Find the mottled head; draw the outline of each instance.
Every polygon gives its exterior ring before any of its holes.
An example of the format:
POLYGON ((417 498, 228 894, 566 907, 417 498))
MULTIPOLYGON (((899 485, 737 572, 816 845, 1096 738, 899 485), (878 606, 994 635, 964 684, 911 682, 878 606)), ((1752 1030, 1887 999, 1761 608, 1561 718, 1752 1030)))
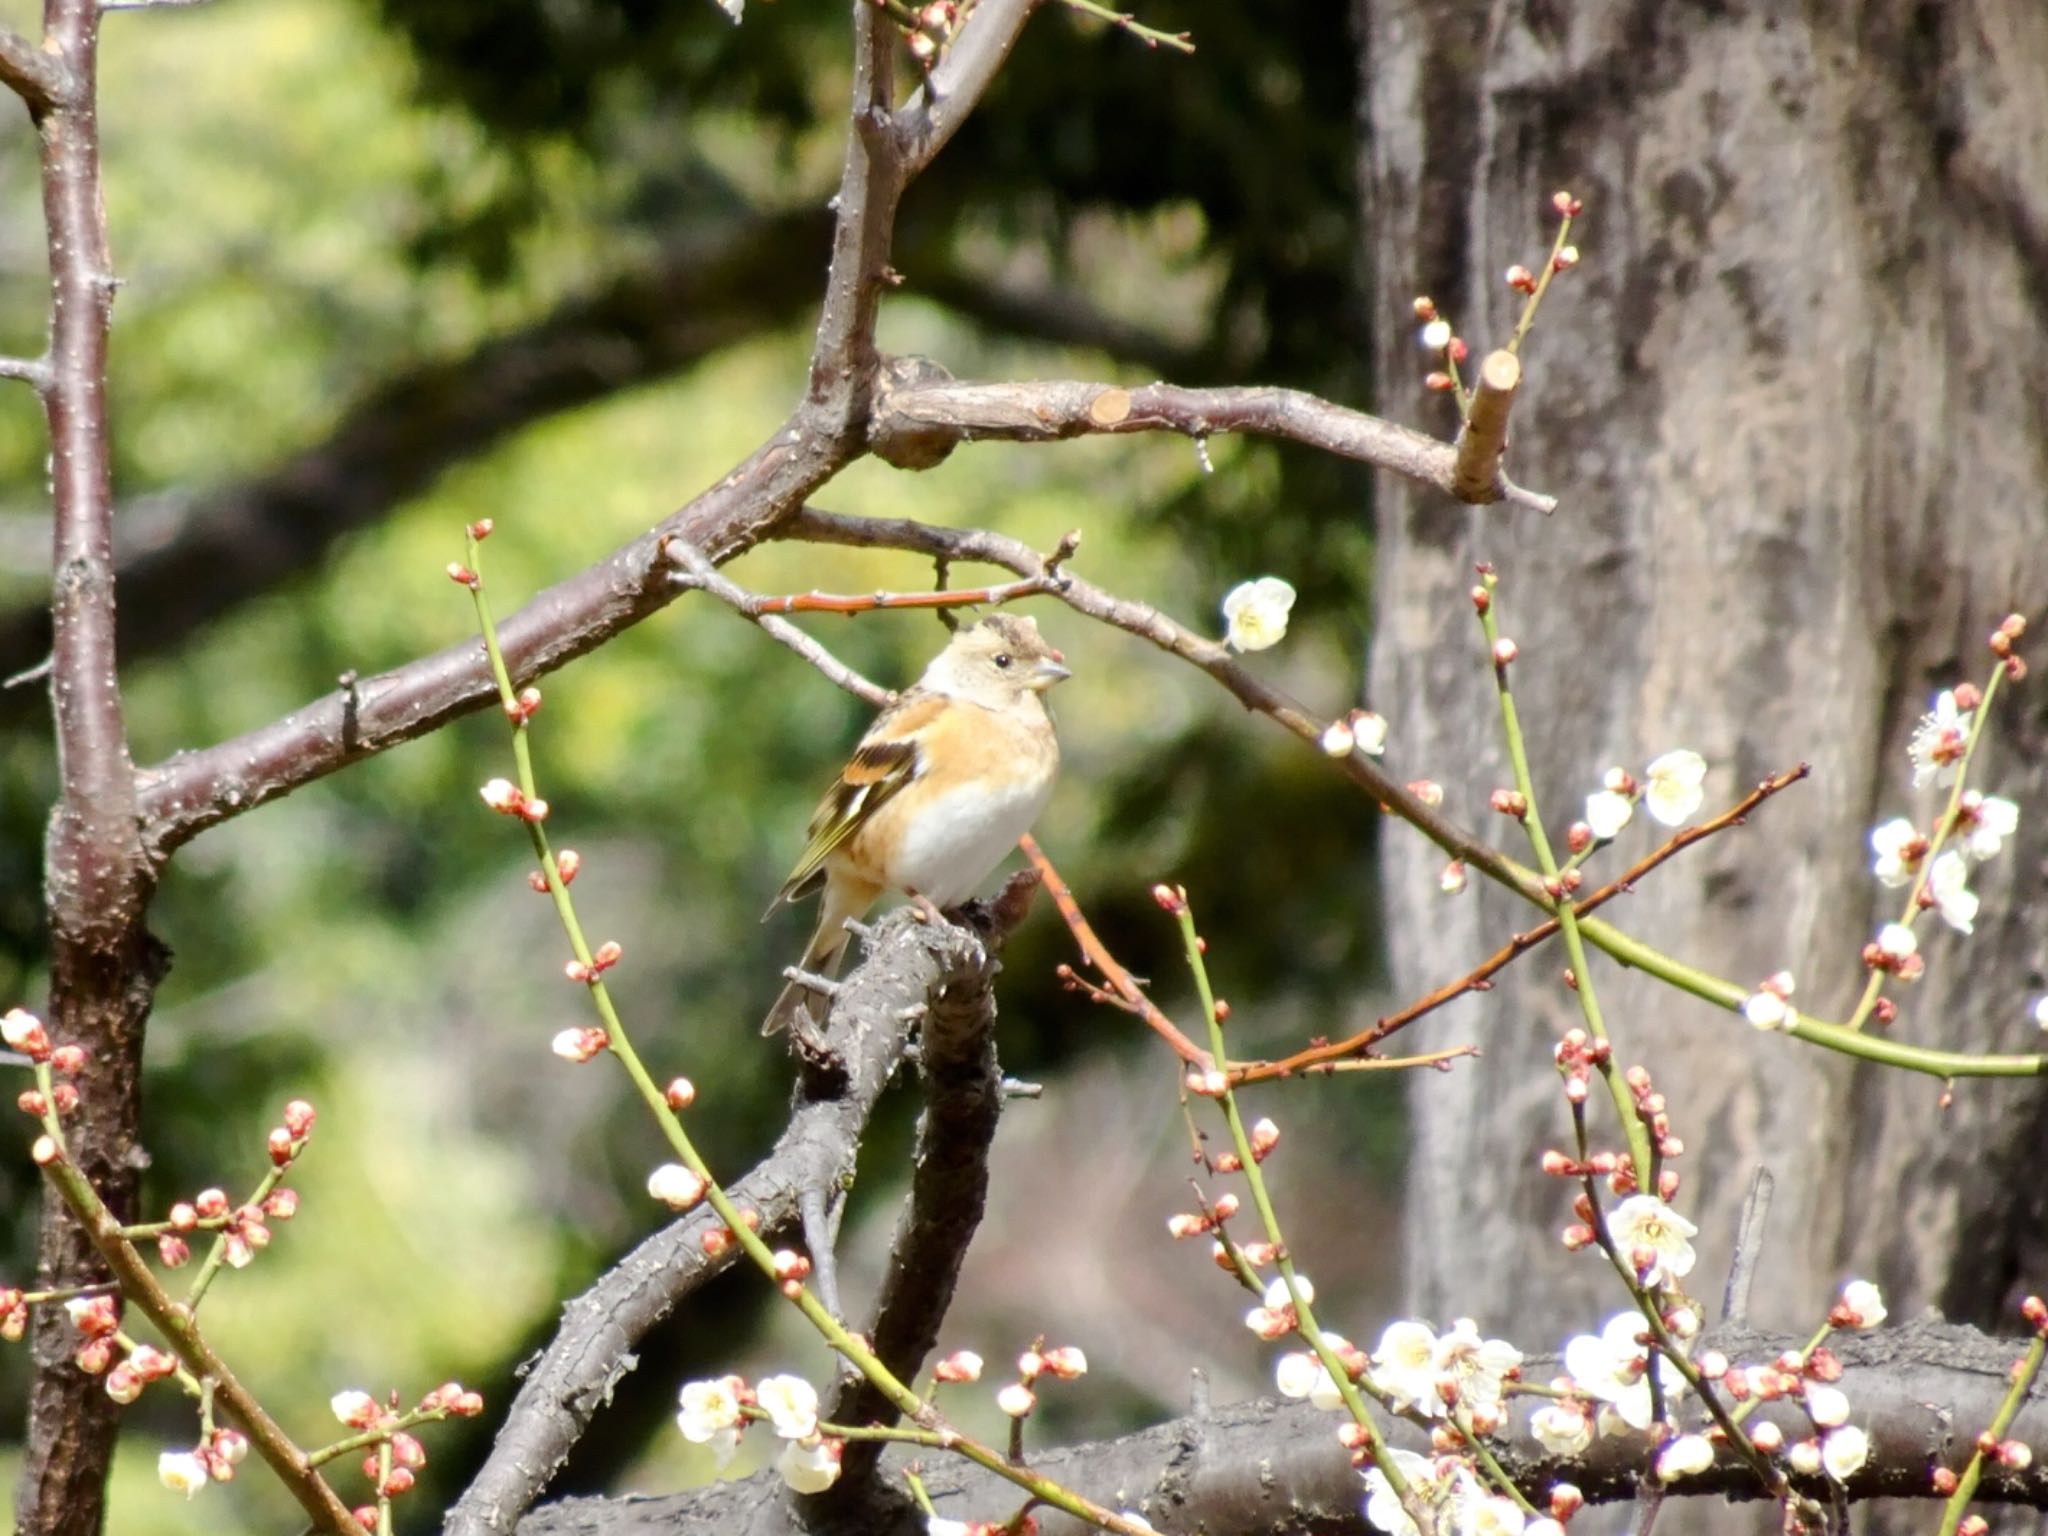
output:
POLYGON ((948 646, 928 666, 920 685, 933 691, 996 709, 1014 704, 1027 695, 1041 693, 1070 676, 1060 652, 1045 641, 1032 617, 995 613, 957 631, 948 646))

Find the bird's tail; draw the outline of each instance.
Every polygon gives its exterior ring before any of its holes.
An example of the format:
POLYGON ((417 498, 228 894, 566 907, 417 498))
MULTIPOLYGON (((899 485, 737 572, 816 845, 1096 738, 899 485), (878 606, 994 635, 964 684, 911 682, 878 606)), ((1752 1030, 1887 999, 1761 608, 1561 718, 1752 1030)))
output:
MULTIPOLYGON (((855 903, 846 892, 829 882, 822 898, 819 923, 796 967, 809 973, 830 978, 837 975, 850 937, 844 923, 864 911, 869 901, 855 903)), ((772 1035, 805 1019, 822 1021, 828 1000, 799 981, 789 981, 762 1022, 762 1035, 772 1035)))

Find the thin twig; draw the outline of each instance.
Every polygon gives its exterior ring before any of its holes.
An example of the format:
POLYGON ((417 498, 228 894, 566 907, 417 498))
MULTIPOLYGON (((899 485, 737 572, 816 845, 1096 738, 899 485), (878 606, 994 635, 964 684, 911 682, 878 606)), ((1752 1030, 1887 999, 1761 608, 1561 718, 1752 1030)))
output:
POLYGON ((47 359, 42 358, 30 359, 11 356, 0 356, 0 378, 18 380, 27 383, 40 392, 49 386, 51 374, 47 359))
POLYGON ((1086 957, 1107 980, 1118 998, 1167 1042, 1182 1059, 1205 1073, 1214 1066, 1212 1057, 1188 1037, 1152 1002, 1137 982, 1105 946, 1089 924, 1072 893, 1034 838, 1028 833, 1019 840, 1020 849, 1042 878, 1047 892, 1086 957))
POLYGON ((1093 0, 1061 0, 1068 8, 1106 23, 1135 37, 1149 47, 1156 48, 1162 46, 1187 54, 1192 54, 1197 50, 1189 32, 1171 33, 1142 24, 1135 17, 1093 0))
MULTIPOLYGON (((1467 993, 1489 989, 1493 977, 1520 956, 1557 933, 1560 923, 1553 917, 1528 930, 1520 932, 1473 970, 1344 1040, 1313 1047, 1278 1061, 1249 1064, 1231 1069, 1247 1081, 1284 1076, 1322 1064, 1358 1055, 1410 1024, 1467 993)), ((1632 892, 1638 881, 1684 849, 1730 827, 1741 825, 1764 801, 1808 776, 1810 767, 1803 763, 1762 782, 1738 803, 1709 821, 1684 828, 1611 882, 1573 904, 1575 915, 1587 915, 1621 894, 1632 892)))
POLYGON ((897 697, 894 692, 874 683, 831 653, 826 647, 796 626, 770 612, 754 610, 752 595, 721 575, 696 546, 677 539, 668 543, 668 556, 687 573, 677 581, 705 591, 752 620, 772 638, 792 650, 837 685, 878 709, 885 707, 897 697))
POLYGON ((1724 1324, 1736 1327, 1748 1327, 1751 1290, 1759 1261, 1774 1188, 1774 1180, 1767 1166, 1759 1165, 1756 1169, 1740 1213, 1724 1289, 1722 1316, 1724 1324))

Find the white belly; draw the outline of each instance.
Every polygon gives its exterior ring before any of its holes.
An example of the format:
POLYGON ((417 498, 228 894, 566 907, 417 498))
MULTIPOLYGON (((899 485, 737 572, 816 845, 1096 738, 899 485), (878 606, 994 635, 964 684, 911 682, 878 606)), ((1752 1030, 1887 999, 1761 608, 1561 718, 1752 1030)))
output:
POLYGON ((927 802, 905 832, 886 876, 895 889, 914 891, 941 908, 955 906, 971 897, 1037 819, 1051 793, 1052 776, 1049 772, 1006 791, 994 791, 985 783, 974 783, 927 802))

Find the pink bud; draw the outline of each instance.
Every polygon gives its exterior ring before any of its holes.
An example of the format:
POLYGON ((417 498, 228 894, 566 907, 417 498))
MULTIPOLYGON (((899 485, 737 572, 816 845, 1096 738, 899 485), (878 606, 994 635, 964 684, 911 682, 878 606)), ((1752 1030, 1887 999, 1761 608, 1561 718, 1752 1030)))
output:
POLYGON ((316 1119, 316 1110, 307 1100, 295 1099, 288 1102, 284 1109, 283 1116, 284 1125, 294 1138, 303 1140, 309 1136, 316 1119))
POLYGON ((174 1233, 162 1233, 158 1239, 158 1253, 160 1262, 167 1268, 181 1268, 190 1259, 190 1248, 185 1240, 174 1233))
POLYGON ((202 1191, 195 1197, 194 1206, 199 1217, 208 1220, 215 1219, 226 1215, 229 1209, 229 1202, 225 1192, 218 1188, 209 1188, 202 1191))
POLYGON ((284 1167, 292 1161, 295 1154, 295 1139, 287 1128, 281 1126, 271 1129, 267 1139, 267 1151, 271 1162, 277 1167, 284 1167))
POLYGON ((50 1055, 50 1064, 54 1072, 64 1076, 74 1075, 83 1069, 87 1059, 87 1054, 83 1047, 75 1044, 65 1044, 54 1048, 50 1055))
POLYGON ((665 1101, 672 1110, 681 1111, 689 1108, 694 1102, 696 1091, 693 1084, 688 1078, 679 1076, 671 1080, 664 1093, 665 1101))

